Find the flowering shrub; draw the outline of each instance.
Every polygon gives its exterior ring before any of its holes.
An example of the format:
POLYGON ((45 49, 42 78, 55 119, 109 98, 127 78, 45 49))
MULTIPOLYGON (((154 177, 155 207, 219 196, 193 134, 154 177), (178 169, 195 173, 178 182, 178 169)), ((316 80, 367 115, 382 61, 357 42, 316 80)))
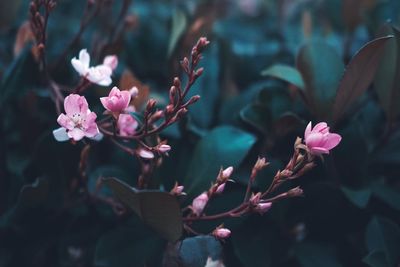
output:
POLYGON ((9 10, 0 20, 2 41, 0 55, 0 261, 2 266, 240 266, 396 266, 400 263, 399 192, 397 178, 399 173, 398 108, 400 35, 396 27, 397 19, 388 13, 377 15, 378 10, 400 10, 396 1, 352 4, 348 1, 236 1, 179 1, 173 4, 160 1, 101 0, 75 1, 33 0, 29 1, 10 1, 0 10, 9 10), (381 24, 388 18, 393 18, 393 24, 381 24), (25 11, 11 15, 13 8, 25 11), (342 6, 342 14, 332 7, 342 6), (365 14, 356 18, 351 14, 365 14))

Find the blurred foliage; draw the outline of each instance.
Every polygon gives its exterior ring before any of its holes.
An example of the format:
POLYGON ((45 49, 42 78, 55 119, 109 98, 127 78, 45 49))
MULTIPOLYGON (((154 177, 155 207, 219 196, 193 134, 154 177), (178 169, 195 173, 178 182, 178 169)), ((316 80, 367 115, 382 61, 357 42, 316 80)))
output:
MULTIPOLYGON (((106 54, 117 53, 120 59, 113 84, 137 85, 142 92, 141 103, 150 95, 164 104, 173 77, 181 74, 177 63, 189 50, 199 36, 206 36, 212 41, 201 62, 205 70, 192 92, 203 97, 189 112, 187 120, 162 132, 173 148, 155 175, 157 182, 153 189, 170 190, 176 181, 185 184, 189 200, 208 188, 221 166, 235 165, 234 183, 228 185, 223 196, 213 200, 207 213, 227 210, 242 200, 251 167, 258 155, 265 155, 271 164, 257 179, 253 189, 265 189, 275 173, 288 160, 296 136, 301 136, 308 121, 327 120, 343 138, 343 142, 308 175, 292 182, 304 189, 305 197, 286 201, 274 206, 267 214, 231 219, 224 223, 232 229, 232 237, 222 244, 210 237, 183 236, 180 244, 167 243, 177 239, 181 232, 178 203, 159 191, 136 193, 128 190, 135 202, 120 200, 140 213, 121 216, 103 200, 112 198, 113 185, 98 187, 102 177, 115 177, 125 182, 122 191, 135 184, 140 168, 136 159, 120 151, 108 141, 92 144, 86 169, 88 181, 81 181, 78 168, 83 144, 56 143, 50 132, 57 126, 52 92, 46 86, 35 59, 30 37, 22 28, 27 19, 29 0, 0 2, 0 266, 10 267, 31 266, 96 266, 100 267, 149 266, 205 266, 208 256, 213 260, 223 259, 226 266, 250 267, 281 266, 350 266, 392 267, 400 265, 400 133, 399 122, 400 89, 399 44, 400 0, 175 0, 135 0, 125 9, 122 0, 111 0, 89 25, 76 44, 63 56, 63 52, 79 30, 86 1, 60 0, 50 16, 46 54, 52 78, 69 88, 79 81, 68 61, 83 47, 92 51, 96 62, 106 54), (127 14, 123 33, 120 37, 112 32, 114 23, 121 15, 121 7, 127 14), (161 222, 156 218, 165 212, 171 220, 161 222), (149 207, 149 214, 144 214, 142 207, 149 207)), ((110 90, 93 86, 86 94, 92 109, 99 114, 102 110, 98 99, 110 90)), ((213 227, 208 222, 195 225, 196 229, 209 232, 213 227)))

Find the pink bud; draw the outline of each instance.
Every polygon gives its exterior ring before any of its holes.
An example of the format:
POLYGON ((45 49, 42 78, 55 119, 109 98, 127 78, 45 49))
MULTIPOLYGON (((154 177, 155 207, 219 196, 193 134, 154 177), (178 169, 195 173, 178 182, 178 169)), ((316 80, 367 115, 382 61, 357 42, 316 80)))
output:
POLYGON ((263 214, 267 212, 272 206, 272 203, 270 202, 266 202, 268 203, 260 203, 256 206, 254 210, 261 214, 263 214))
POLYGON ((203 211, 209 199, 208 194, 205 192, 204 192, 198 196, 193 200, 192 205, 192 210, 196 215, 200 215, 203 211))
POLYGON ((250 197, 250 201, 252 205, 258 205, 261 197, 261 193, 260 192, 256 194, 254 194, 250 197))
POLYGON ((305 142, 311 154, 316 155, 329 154, 329 151, 335 147, 339 144, 341 140, 341 136, 338 134, 329 132, 329 128, 325 122, 321 122, 316 125, 312 128, 311 122, 310 121, 305 130, 304 137, 305 142))
POLYGON ((170 151, 171 150, 171 146, 164 144, 162 145, 160 145, 158 149, 159 152, 162 153, 166 153, 170 151))
POLYGON ((222 239, 228 238, 231 234, 231 231, 229 229, 225 228, 218 228, 213 231, 213 235, 217 238, 222 239))
POLYGON ((226 183, 222 183, 224 184, 221 184, 218 186, 216 191, 215 192, 216 194, 220 194, 223 193, 225 186, 226 183))
POLYGON ((152 159, 154 158, 154 154, 151 151, 143 149, 141 149, 138 151, 138 155, 143 158, 146 159, 152 159))
POLYGON ((113 70, 115 70, 118 64, 118 57, 115 55, 109 55, 105 57, 103 61, 103 65, 105 65, 109 67, 113 70))
POLYGON ((137 96, 139 92, 138 88, 135 86, 133 87, 129 90, 129 94, 130 93, 132 98, 138 97, 137 96))
POLYGON ((176 183, 174 187, 171 191, 171 194, 179 196, 180 195, 184 194, 183 189, 184 191, 184 186, 180 185, 179 185, 176 183))
POLYGON ((229 179, 233 171, 233 167, 231 166, 227 168, 222 171, 222 175, 225 179, 229 179))

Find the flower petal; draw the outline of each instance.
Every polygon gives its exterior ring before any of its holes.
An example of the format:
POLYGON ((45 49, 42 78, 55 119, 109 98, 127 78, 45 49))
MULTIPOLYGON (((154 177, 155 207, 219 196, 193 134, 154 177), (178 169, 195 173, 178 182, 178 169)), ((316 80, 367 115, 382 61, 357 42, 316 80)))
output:
POLYGON ((89 69, 85 68, 81 61, 77 60, 79 59, 73 58, 71 61, 71 63, 74 68, 81 76, 85 76, 87 74, 88 70, 89 69))
POLYGON ((70 131, 68 131, 68 136, 76 141, 78 141, 82 139, 85 135, 85 134, 82 130, 78 128, 75 128, 70 131))
POLYGON ((56 141, 61 142, 63 142, 69 140, 69 137, 65 128, 64 127, 60 127, 60 128, 53 130, 53 135, 56 141))
POLYGON ((64 108, 67 115, 71 117, 72 116, 75 114, 82 113, 82 112, 85 114, 88 108, 88 104, 85 98, 85 97, 75 94, 71 94, 65 98, 64 103, 64 108))
POLYGON ((104 137, 104 135, 103 134, 99 132, 98 134, 97 134, 93 137, 87 137, 90 138, 92 140, 97 141, 101 141, 104 137))
POLYGON ((90 64, 90 56, 87 51, 86 49, 82 49, 79 54, 79 60, 82 64, 84 68, 88 69, 90 64))
POLYGON ((329 132, 329 127, 328 127, 326 122, 321 122, 317 124, 316 124, 312 130, 312 132, 316 132, 327 133, 329 132))
POLYGON ((325 137, 327 138, 323 147, 329 150, 337 146, 340 142, 342 138, 339 134, 332 133, 327 135, 329 136, 325 137))
POLYGON ((71 130, 73 129, 75 125, 74 123, 69 117, 62 113, 62 115, 61 113, 57 119, 57 123, 58 121, 59 125, 69 130, 71 130))
POLYGON ((325 154, 329 154, 329 150, 322 147, 312 147, 311 149, 311 153, 315 155, 325 154))
POLYGON ((304 137, 307 138, 311 132, 312 128, 312 122, 310 121, 307 126, 305 130, 304 137))
POLYGON ((305 140, 306 145, 310 148, 317 147, 322 147, 326 139, 326 137, 321 133, 316 132, 316 133, 313 132, 309 134, 305 140))

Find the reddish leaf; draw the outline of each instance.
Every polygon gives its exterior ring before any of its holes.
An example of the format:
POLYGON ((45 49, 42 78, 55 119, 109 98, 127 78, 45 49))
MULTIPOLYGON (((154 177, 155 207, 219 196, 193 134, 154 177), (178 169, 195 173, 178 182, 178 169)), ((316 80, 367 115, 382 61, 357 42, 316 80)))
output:
POLYGON ((347 66, 343 77, 338 88, 336 98, 333 107, 333 121, 336 122, 340 120, 346 111, 353 103, 356 100, 364 93, 373 80, 380 61, 383 55, 384 49, 386 42, 394 36, 387 36, 385 37, 378 38, 368 43, 359 50, 355 55, 347 66))

